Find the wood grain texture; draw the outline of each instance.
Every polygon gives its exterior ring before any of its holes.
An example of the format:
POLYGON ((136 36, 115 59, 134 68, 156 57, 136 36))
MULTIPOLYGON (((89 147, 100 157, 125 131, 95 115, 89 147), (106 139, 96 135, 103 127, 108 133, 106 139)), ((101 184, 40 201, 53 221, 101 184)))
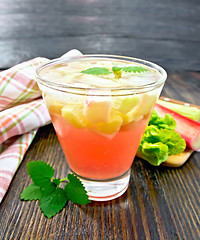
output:
MULTIPOLYGON (((19 200, 20 194, 26 186, 32 183, 26 171, 26 166, 27 162, 39 159, 51 164, 55 169, 55 176, 63 178, 68 173, 68 166, 52 126, 50 125, 40 128, 21 165, 18 170, 0 207, 0 239, 3 240, 48 240, 66 239, 73 240, 108 239, 112 240, 143 239, 154 240, 199 239, 200 233, 200 194, 199 190, 200 170, 200 153, 193 153, 187 163, 180 168, 154 167, 136 157, 132 166, 132 170, 130 182, 127 192, 119 198, 108 202, 93 202, 85 206, 77 205, 69 202, 63 210, 52 219, 48 219, 44 217, 39 208, 38 202, 23 202, 19 200)), ((200 73, 186 72, 170 72, 162 95, 199 105, 200 73)))
POLYGON ((51 58, 59 57, 72 48, 78 48, 85 54, 89 53, 116 54, 142 58, 155 62, 168 69, 183 70, 191 70, 200 71, 200 51, 198 51, 200 42, 200 16, 199 18, 200 6, 198 0, 170 0, 166 1, 154 0, 149 1, 141 0, 128 0, 124 1, 114 0, 83 0, 56 0, 47 0, 43 1, 39 0, 0 0, 0 68, 4 69, 26 60, 39 56, 51 58))

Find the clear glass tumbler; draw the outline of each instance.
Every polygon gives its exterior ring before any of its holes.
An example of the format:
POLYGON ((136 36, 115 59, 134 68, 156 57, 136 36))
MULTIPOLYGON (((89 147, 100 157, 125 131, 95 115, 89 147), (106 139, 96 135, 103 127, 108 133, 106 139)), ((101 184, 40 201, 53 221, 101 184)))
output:
POLYGON ((153 63, 138 59, 127 57, 107 55, 85 55, 77 57, 68 57, 51 61, 39 67, 36 72, 38 84, 52 120, 53 125, 69 166, 71 172, 81 179, 91 200, 101 201, 110 200, 120 196, 126 191, 129 182, 131 167, 139 145, 153 109, 165 82, 167 75, 164 69, 153 63), (93 69, 95 72, 83 72, 84 68, 93 69), (103 71, 98 74, 99 69, 103 71))

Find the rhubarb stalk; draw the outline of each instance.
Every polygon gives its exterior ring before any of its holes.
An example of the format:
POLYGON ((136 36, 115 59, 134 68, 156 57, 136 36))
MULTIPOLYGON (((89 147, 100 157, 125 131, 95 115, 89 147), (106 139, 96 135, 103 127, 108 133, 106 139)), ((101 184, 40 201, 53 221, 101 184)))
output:
POLYGON ((155 111, 157 112, 159 116, 164 117, 166 113, 167 114, 170 114, 175 119, 176 123, 176 127, 175 131, 179 133, 180 134, 182 138, 184 138, 188 147, 195 151, 200 151, 200 123, 196 121, 190 119, 180 114, 161 105, 157 103, 155 107, 155 111))

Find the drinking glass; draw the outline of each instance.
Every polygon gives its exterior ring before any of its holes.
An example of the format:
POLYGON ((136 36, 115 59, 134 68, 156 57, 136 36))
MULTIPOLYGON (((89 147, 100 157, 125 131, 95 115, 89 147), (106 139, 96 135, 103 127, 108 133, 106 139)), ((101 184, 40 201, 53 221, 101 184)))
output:
POLYGON ((121 56, 105 55, 85 55, 76 57, 69 57, 53 60, 39 67, 36 72, 37 81, 57 135, 71 172, 77 176, 82 182, 86 189, 91 200, 102 201, 114 199, 122 195, 127 189, 130 177, 131 167, 142 137, 155 104, 160 94, 166 79, 167 75, 163 68, 153 63, 139 59, 121 56), (120 67, 118 73, 113 80, 99 75, 83 74, 85 79, 85 83, 79 81, 81 73, 77 73, 77 67, 89 63, 93 64, 102 62, 105 63, 117 63, 117 67, 121 64, 132 64, 147 69, 143 72, 139 70, 134 73, 125 73, 125 81, 118 85, 121 77, 120 67), (71 68, 67 67, 70 63, 73 67, 71 68))

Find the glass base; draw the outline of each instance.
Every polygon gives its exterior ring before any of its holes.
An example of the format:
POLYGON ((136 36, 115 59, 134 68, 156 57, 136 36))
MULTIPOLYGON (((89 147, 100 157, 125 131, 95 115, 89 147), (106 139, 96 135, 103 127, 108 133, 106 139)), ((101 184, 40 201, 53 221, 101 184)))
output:
POLYGON ((89 196, 89 199, 93 201, 106 201, 114 199, 120 196, 125 192, 127 188, 129 183, 130 175, 131 170, 130 169, 122 175, 118 177, 113 179, 103 180, 93 180, 82 177, 77 174, 72 170, 70 168, 71 173, 72 173, 78 177, 82 182, 89 196))

